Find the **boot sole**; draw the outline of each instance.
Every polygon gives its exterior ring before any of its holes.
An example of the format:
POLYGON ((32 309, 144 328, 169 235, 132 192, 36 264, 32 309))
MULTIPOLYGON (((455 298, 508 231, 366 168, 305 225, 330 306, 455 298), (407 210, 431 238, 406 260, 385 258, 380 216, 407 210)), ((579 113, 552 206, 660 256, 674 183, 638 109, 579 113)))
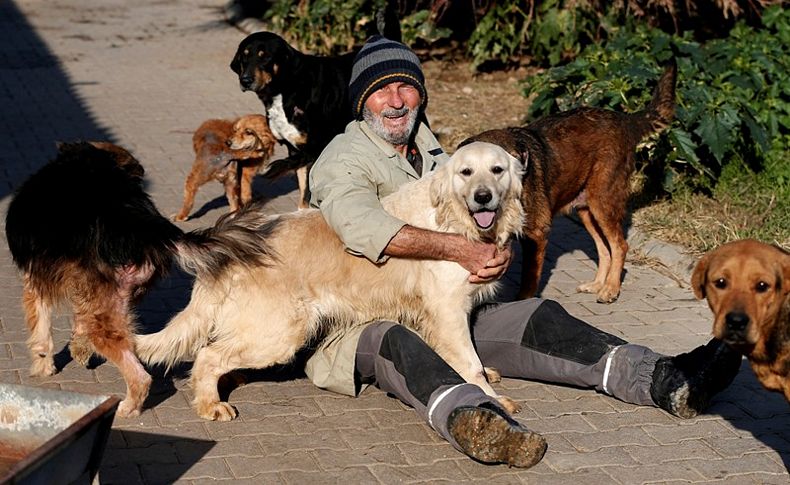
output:
POLYGON ((545 454, 547 447, 547 443, 541 435, 525 430, 516 428, 496 412, 482 408, 476 407, 456 410, 452 419, 450 433, 467 455, 474 459, 484 463, 505 463, 512 467, 527 468, 537 464, 545 454))

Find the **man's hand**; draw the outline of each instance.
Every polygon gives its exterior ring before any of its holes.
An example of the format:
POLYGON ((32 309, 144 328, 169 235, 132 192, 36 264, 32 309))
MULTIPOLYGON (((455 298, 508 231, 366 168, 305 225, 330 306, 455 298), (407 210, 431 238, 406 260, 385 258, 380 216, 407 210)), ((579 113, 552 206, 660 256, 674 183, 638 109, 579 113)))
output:
POLYGON ((395 257, 454 261, 470 272, 469 281, 473 283, 485 283, 490 282, 502 276, 508 268, 512 258, 512 252, 509 243, 503 250, 498 250, 495 244, 476 242, 470 241, 460 234, 436 232, 405 225, 396 235, 384 250, 384 254, 395 257))
POLYGON ((505 274, 512 260, 512 255, 511 244, 509 244, 501 250, 495 250, 494 257, 488 260, 483 268, 479 269, 476 273, 471 273, 469 277, 469 282, 474 283, 487 283, 498 279, 505 274))

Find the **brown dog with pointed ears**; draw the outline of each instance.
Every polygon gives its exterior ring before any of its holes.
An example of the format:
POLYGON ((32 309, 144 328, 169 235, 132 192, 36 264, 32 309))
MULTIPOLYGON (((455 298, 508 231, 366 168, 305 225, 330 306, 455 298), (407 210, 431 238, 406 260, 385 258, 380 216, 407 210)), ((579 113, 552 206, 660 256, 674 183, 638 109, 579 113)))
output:
POLYGON ((610 304, 619 297, 622 272, 628 247, 622 225, 627 209, 630 176, 635 171, 635 149, 644 137, 667 127, 674 118, 677 65, 671 61, 657 83, 652 100, 643 110, 633 113, 625 113, 594 107, 583 107, 541 118, 523 127, 513 127, 486 131, 461 142, 460 146, 475 141, 490 142, 501 146, 525 165, 522 199, 526 215, 521 241, 522 251, 521 285, 518 297, 522 299, 534 296, 537 291, 553 216, 558 213, 575 209, 595 244, 598 256, 598 269, 594 280, 580 285, 576 291, 597 294, 597 302, 610 304))
POLYGON ((790 253, 777 247, 754 240, 748 239, 728 243, 706 254, 698 263, 692 275, 693 291, 698 299, 706 298, 714 315, 713 334, 747 357, 753 370, 765 388, 782 393, 790 403, 790 253))

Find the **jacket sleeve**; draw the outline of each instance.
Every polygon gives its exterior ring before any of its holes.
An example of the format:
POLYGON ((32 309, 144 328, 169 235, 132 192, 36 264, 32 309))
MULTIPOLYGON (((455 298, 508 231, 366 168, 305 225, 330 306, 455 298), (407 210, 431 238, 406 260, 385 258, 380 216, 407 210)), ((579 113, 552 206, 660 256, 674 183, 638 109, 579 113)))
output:
POLYGON ((378 197, 378 189, 368 166, 351 157, 336 156, 336 158, 320 160, 311 168, 310 178, 311 204, 319 207, 326 221, 338 235, 350 253, 363 256, 375 263, 383 263, 389 258, 382 254, 389 242, 406 223, 388 214, 383 208, 378 197))

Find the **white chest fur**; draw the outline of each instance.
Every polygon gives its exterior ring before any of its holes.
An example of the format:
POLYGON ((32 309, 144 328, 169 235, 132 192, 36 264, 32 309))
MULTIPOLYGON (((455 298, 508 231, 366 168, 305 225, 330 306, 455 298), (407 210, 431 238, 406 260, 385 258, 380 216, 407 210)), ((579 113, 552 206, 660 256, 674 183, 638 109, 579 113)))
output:
POLYGON ((304 135, 293 125, 289 122, 283 107, 282 95, 277 95, 273 98, 271 106, 267 108, 267 116, 270 129, 277 140, 286 140, 293 145, 297 146, 304 143, 305 139, 304 135))

